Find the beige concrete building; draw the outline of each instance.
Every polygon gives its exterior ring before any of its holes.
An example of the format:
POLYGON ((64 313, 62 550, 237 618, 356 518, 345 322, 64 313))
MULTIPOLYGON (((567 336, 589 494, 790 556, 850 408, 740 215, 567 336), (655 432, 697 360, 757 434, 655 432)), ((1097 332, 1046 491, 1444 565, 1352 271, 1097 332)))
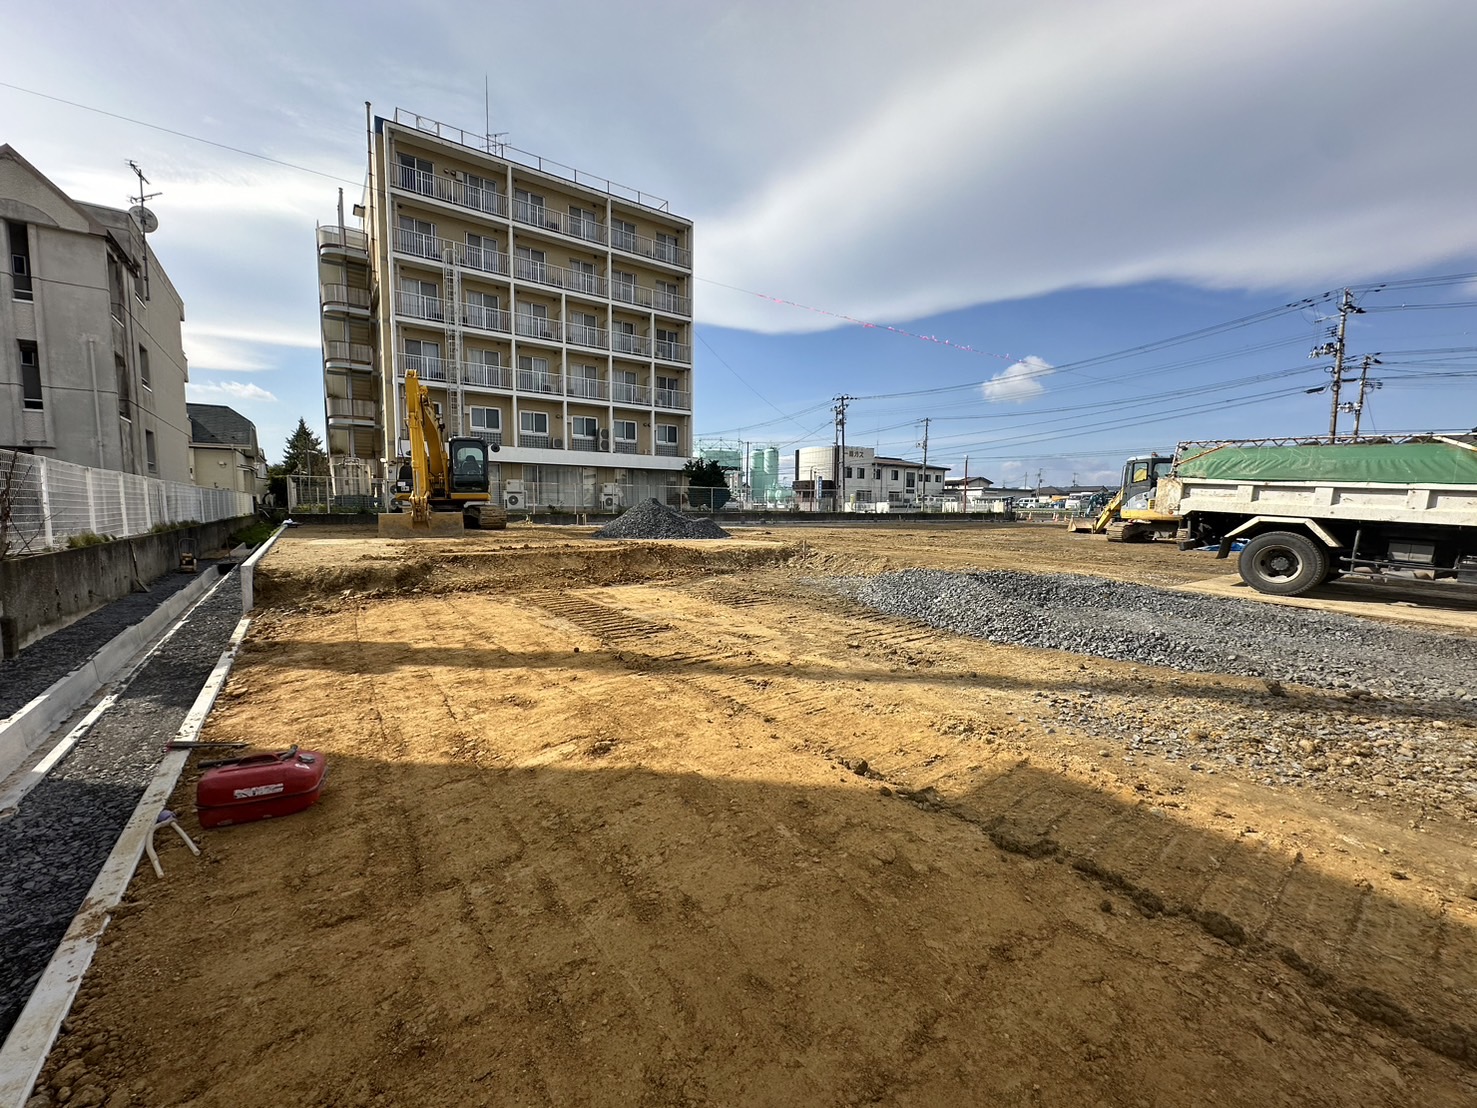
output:
POLYGON ((187 409, 191 427, 190 446, 192 482, 202 487, 225 488, 260 498, 267 490, 267 461, 259 447, 254 423, 230 407, 223 405, 188 403, 187 409))
POLYGON ((372 167, 364 204, 354 207, 359 226, 318 228, 328 451, 332 459, 364 458, 378 476, 408 450, 403 384, 407 368, 432 388, 448 434, 474 435, 498 446, 491 477, 509 506, 609 507, 665 492, 692 453, 692 223, 671 213, 664 201, 417 116, 397 112, 393 119, 374 118, 372 167))
POLYGON ((0 145, 0 233, 7 263, 0 275, 0 446, 81 464, 185 482, 190 481, 189 424, 184 401, 188 370, 181 339, 183 303, 129 212, 72 200, 8 145, 0 145))

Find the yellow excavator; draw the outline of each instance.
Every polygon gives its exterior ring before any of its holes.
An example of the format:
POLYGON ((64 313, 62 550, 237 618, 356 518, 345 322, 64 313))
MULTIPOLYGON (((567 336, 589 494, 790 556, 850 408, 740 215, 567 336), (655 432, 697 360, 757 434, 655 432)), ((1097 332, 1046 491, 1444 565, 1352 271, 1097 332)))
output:
POLYGON ((1113 498, 1095 519, 1074 521, 1067 526, 1069 531, 1106 535, 1110 542, 1147 542, 1161 536, 1174 537, 1180 525, 1179 516, 1155 509, 1155 495, 1160 477, 1167 475, 1173 467, 1173 456, 1152 454, 1129 459, 1125 465, 1121 487, 1113 498))
POLYGON ((477 438, 455 437, 443 442, 443 431, 432 400, 413 369, 406 372, 405 391, 410 450, 409 462, 402 466, 399 483, 410 486, 395 493, 393 500, 400 510, 378 515, 378 532, 381 537, 410 538, 461 535, 466 528, 505 529, 507 522, 506 510, 492 504, 488 473, 488 444, 477 438))

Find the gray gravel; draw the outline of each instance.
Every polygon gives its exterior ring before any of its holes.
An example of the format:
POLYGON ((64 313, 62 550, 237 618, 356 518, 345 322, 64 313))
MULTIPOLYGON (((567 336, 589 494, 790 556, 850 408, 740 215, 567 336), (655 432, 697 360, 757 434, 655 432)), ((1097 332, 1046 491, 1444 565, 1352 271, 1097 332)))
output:
MULTIPOLYGON (((114 637, 140 621, 171 596, 198 578, 194 575, 173 572, 156 579, 145 592, 135 592, 114 601, 25 648, 17 658, 0 662, 0 720, 9 717, 74 669, 114 637)), ((215 573, 215 562, 201 561, 200 573, 215 573)))
POLYGON ((14 817, 0 823, 0 1039, 10 1029, 163 756, 163 744, 174 736, 240 618, 240 578, 234 574, 209 600, 195 608, 187 622, 132 680, 115 704, 47 778, 25 797, 14 817))
POLYGON ((633 506, 616 519, 595 533, 594 538, 617 539, 722 539, 731 536, 711 518, 691 519, 653 499, 648 499, 633 506))
POLYGON ((1379 696, 1472 703, 1477 697, 1477 647, 1468 637, 1406 630, 1332 613, 1184 593, 1084 576, 994 571, 975 573, 908 570, 866 578, 835 579, 831 586, 878 612, 916 619, 945 630, 997 642, 1052 649, 1190 671, 1235 674, 1315 687, 1354 690, 1379 696))

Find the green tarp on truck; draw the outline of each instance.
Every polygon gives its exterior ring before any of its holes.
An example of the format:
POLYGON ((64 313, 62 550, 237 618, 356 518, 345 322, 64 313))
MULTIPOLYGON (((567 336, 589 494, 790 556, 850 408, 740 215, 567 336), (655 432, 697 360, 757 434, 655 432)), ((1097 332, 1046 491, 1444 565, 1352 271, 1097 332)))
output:
POLYGON ((1174 474, 1182 478, 1258 482, 1303 482, 1325 484, 1370 483, 1417 486, 1477 485, 1477 450, 1442 442, 1374 443, 1274 446, 1226 446, 1197 453, 1193 448, 1177 466, 1174 474))

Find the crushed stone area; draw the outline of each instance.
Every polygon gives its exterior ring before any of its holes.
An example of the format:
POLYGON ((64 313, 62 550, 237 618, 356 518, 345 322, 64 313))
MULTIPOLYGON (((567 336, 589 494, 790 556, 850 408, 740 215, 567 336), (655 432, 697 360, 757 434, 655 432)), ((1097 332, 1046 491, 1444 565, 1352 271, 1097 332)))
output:
POLYGON ((689 518, 651 498, 634 505, 613 521, 595 532, 594 537, 602 539, 724 539, 732 537, 711 518, 689 518))
MULTIPOLYGON (((152 582, 144 592, 135 592, 114 601, 28 646, 14 659, 0 661, 0 720, 9 717, 74 669, 113 638, 140 621, 176 592, 198 579, 196 575, 171 572, 152 582)), ((200 574, 216 573, 216 563, 202 560, 199 569, 200 574)))
POLYGON ((1453 701, 1469 706, 1477 702, 1477 646, 1466 636, 1404 630, 1327 612, 1283 608, 1249 601, 1198 596, 1126 582, 1066 574, 1035 574, 1000 570, 966 573, 914 569, 867 578, 837 579, 830 586, 873 610, 992 642, 1058 650, 1178 670, 1241 675, 1377 697, 1453 701))
POLYGON ((194 609, 188 620, 133 679, 113 706, 44 781, 26 796, 13 816, 0 822, 0 1038, 8 1032, 74 916, 163 755, 163 744, 174 736, 240 618, 241 600, 239 577, 233 574, 212 596, 194 609))

